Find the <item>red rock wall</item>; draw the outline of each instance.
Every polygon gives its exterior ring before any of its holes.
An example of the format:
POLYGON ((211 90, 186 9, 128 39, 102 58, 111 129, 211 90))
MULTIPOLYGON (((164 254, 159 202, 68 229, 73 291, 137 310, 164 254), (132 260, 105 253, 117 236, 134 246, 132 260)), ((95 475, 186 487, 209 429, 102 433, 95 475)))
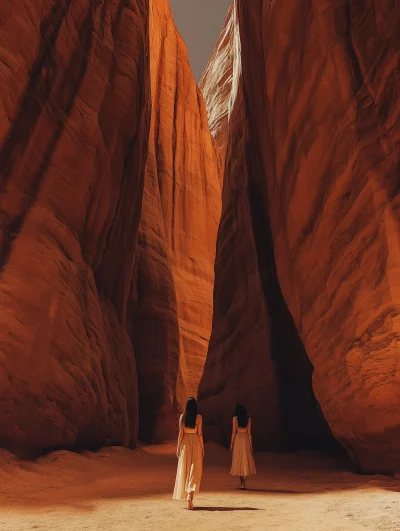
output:
POLYGON ((215 248, 221 205, 220 176, 203 100, 190 68, 186 47, 175 27, 167 0, 151 1, 150 30, 150 51, 152 104, 153 108, 149 144, 149 154, 146 168, 142 215, 138 236, 138 250, 135 261, 134 277, 129 304, 129 316, 131 335, 138 366, 140 405, 140 435, 142 439, 155 441, 175 436, 177 415, 181 412, 188 395, 196 395, 205 360, 211 328, 215 248))
POLYGON ((0 415, 0 444, 14 451, 31 455, 56 447, 93 447, 103 444, 134 445, 137 434, 137 385, 135 360, 129 338, 125 330, 126 308, 132 277, 136 235, 140 214, 149 122, 148 0, 101 2, 58 0, 9 0, 0 6, 0 415))
POLYGON ((217 440, 229 441, 233 409, 238 401, 245 403, 253 419, 253 440, 257 448, 271 450, 291 449, 314 445, 326 436, 325 423, 321 420, 316 402, 311 389, 311 367, 279 288, 276 273, 267 213, 259 196, 259 192, 252 179, 255 172, 259 171, 258 160, 249 158, 249 138, 241 75, 241 53, 237 9, 232 8, 215 52, 202 78, 201 86, 204 91, 211 126, 216 142, 226 154, 223 195, 223 209, 219 231, 215 269, 216 273, 213 328, 204 375, 200 387, 201 408, 204 415, 206 435, 217 440), (228 70, 228 75, 224 76, 224 69, 228 70))
MULTIPOLYGON (((398 198, 399 152, 399 33, 400 11, 395 0, 338 2, 279 0, 256 0, 251 2, 237 1, 240 28, 244 102, 239 110, 245 118, 248 137, 244 162, 237 161, 238 171, 224 176, 239 197, 235 202, 224 191, 222 220, 218 240, 217 257, 223 253, 227 259, 243 252, 243 268, 249 268, 255 260, 241 243, 233 247, 226 214, 239 202, 245 204, 252 222, 261 223, 266 243, 270 226, 279 285, 314 369, 313 380, 314 391, 333 433, 363 470, 370 471, 392 471, 400 468, 398 343, 399 338, 400 280, 398 198), (241 190, 242 181, 247 181, 246 191, 241 190)), ((259 266, 254 273, 235 283, 230 297, 239 317, 229 329, 221 311, 216 311, 206 369, 200 391, 209 404, 214 400, 214 411, 221 411, 225 373, 221 358, 230 356, 239 367, 234 372, 239 380, 240 356, 250 358, 250 352, 266 349, 264 342, 255 341, 252 327, 246 324, 247 314, 259 306, 258 299, 246 296, 250 280, 259 277, 263 269, 259 266), (232 330, 243 327, 242 348, 237 347, 232 330), (224 346, 213 339, 225 335, 224 346)), ((220 263, 216 258, 216 308, 227 294, 226 270, 230 267, 238 275, 238 267, 220 263)), ((257 364, 248 379, 254 389, 271 377, 267 363, 262 378, 257 364)), ((231 224, 244 232, 250 221, 242 215, 234 214, 231 224)), ((236 140, 229 124, 231 152, 243 153, 241 142, 236 140)), ((273 396, 265 406, 274 408, 276 391, 270 386, 273 396)), ((260 338, 269 333, 265 322, 260 338)), ((236 396, 227 392, 232 402, 236 396)))

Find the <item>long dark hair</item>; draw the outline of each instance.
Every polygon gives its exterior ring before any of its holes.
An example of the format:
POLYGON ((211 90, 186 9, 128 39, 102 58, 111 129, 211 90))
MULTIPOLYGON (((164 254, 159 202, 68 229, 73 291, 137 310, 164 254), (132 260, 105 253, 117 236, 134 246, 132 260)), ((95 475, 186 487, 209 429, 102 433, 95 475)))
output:
POLYGON ((238 427, 242 428, 246 428, 248 424, 248 416, 247 411, 244 405, 240 403, 236 405, 235 412, 235 416, 237 417, 238 423, 238 427))
POLYGON ((186 407, 184 412, 183 419, 185 427, 191 428, 195 428, 196 427, 196 423, 197 413, 198 409, 196 399, 193 397, 189 397, 187 401, 186 407))

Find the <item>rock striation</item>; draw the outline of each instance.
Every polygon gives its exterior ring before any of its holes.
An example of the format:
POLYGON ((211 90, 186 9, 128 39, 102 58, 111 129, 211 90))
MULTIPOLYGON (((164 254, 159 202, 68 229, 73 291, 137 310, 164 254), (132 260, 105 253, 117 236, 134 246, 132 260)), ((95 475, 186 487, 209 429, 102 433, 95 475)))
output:
POLYGON ((110 2, 14 0, 0 7, 0 258, 0 445, 19 453, 33 455, 57 447, 96 447, 102 444, 134 445, 137 435, 137 386, 135 358, 125 326, 127 300, 132 277, 136 232, 139 224, 150 115, 148 47, 148 1, 144 0, 110 2))
POLYGON ((137 361, 140 401, 140 435, 143 440, 157 441, 175 436, 178 412, 182 411, 188 395, 196 395, 206 356, 211 327, 216 239, 221 207, 220 179, 218 162, 209 129, 204 102, 191 70, 186 47, 174 24, 168 0, 151 1, 150 24, 150 57, 152 108, 148 157, 146 166, 142 214, 140 223, 132 286, 128 305, 131 336, 137 361))
POLYGON ((249 159, 249 137, 243 90, 241 54, 237 8, 233 5, 214 54, 201 81, 210 120, 217 144, 226 153, 223 194, 223 208, 219 232, 215 267, 216 275, 213 328, 205 370, 200 388, 201 408, 204 415, 207 435, 221 441, 229 441, 233 409, 237 401, 245 403, 253 419, 253 440, 257 449, 278 450, 314 446, 329 437, 329 433, 312 392, 311 384, 312 368, 282 296, 276 274, 272 241, 266 209, 252 180, 258 161, 249 159), (225 67, 230 75, 224 76, 225 67), (214 81, 213 72, 218 74, 214 81), (229 78, 229 85, 224 81, 229 78))
POLYGON ((101 445, 135 446, 141 421, 141 435, 150 439, 169 435, 162 423, 175 418, 188 392, 195 395, 202 371, 211 327, 213 272, 216 234, 220 208, 220 186, 217 161, 202 98, 191 73, 184 44, 176 31, 167 1, 129 0, 109 2, 30 0, 14 0, 0 9, 0 445, 21 455, 33 456, 54 448, 95 448, 101 445))
MULTIPOLYGON (((283 445, 293 431, 282 426, 283 421, 291 423, 299 413, 287 406, 305 394, 293 390, 292 383, 313 379, 313 390, 332 432, 362 470, 370 472, 400 470, 400 382, 397 345, 400 338, 400 282, 398 194, 400 121, 399 116, 399 72, 400 40, 397 30, 400 20, 400 8, 394 0, 365 2, 361 0, 334 3, 257 0, 252 3, 236 0, 236 32, 240 33, 241 89, 235 99, 227 130, 222 219, 218 236, 213 328, 205 371, 200 388, 201 404, 215 424, 226 426, 214 436, 226 437, 231 409, 238 398, 247 402, 252 415, 265 425, 257 436, 260 446, 276 448, 283 445), (289 376, 281 372, 281 363, 290 368, 295 358, 303 368, 307 364, 295 336, 297 331, 312 366, 289 376), (288 345, 296 340, 295 350, 288 345)), ((216 98, 210 73, 217 72, 216 85, 223 77, 217 64, 208 65, 204 87, 206 104, 216 98)), ((211 124, 226 120, 226 98, 221 87, 219 106, 210 116, 211 124)), ((303 418, 315 418, 323 433, 323 421, 310 400, 302 409, 303 418)), ((213 62, 233 54, 227 50, 215 52, 213 62)))
POLYGON ((229 120, 239 87, 239 81, 241 73, 241 63, 240 40, 237 12, 234 4, 232 4, 227 15, 227 19, 212 56, 200 80, 199 85, 203 95, 207 109, 209 126, 222 169, 220 173, 222 178, 228 139, 229 120))

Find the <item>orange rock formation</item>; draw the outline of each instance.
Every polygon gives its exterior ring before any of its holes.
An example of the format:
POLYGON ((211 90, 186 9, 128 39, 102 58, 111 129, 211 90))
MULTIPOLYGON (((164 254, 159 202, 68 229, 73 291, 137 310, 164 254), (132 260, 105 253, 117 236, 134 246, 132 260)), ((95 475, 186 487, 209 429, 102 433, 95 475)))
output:
POLYGON ((125 327, 127 298, 131 281, 136 235, 140 212, 149 122, 149 91, 147 19, 147 0, 94 4, 87 1, 14 0, 2 4, 0 20, 0 185, 0 251, 1 259, 0 282, 0 444, 18 452, 36 453, 53 447, 96 446, 105 443, 129 445, 135 443, 137 428, 137 388, 135 358, 125 327))
MULTIPOLYGON (((318 417, 311 403, 300 405, 297 399, 303 396, 310 377, 290 316, 294 322, 313 368, 313 388, 332 432, 364 471, 400 470, 400 377, 397 369, 399 357, 400 267, 398 192, 400 122, 399 117, 399 7, 394 0, 321 4, 318 0, 308 2, 257 0, 251 3, 237 0, 237 24, 229 23, 240 36, 242 75, 229 123, 222 215, 217 248, 214 324, 205 372, 201 386, 202 406, 214 423, 222 422, 225 437, 233 402, 239 398, 247 402, 251 413, 264 423, 256 435, 261 446, 278 447, 289 437, 301 441, 302 435, 294 424, 299 415, 305 420, 318 417), (289 425, 282 430, 282 420, 289 425)), ((220 116, 226 116, 226 98, 220 72, 216 78, 221 90, 220 116)), ((210 73, 220 71, 218 64, 208 66, 205 101, 209 102, 210 73)), ((218 123, 218 111, 214 107, 211 123, 218 123)), ((214 61, 230 52, 216 53, 214 61)))
POLYGON ((258 449, 279 450, 315 445, 328 434, 311 389, 311 377, 312 369, 284 301, 277 281, 269 226, 264 207, 252 182, 254 171, 247 160, 249 138, 241 78, 241 52, 237 11, 235 7, 230 12, 215 52, 201 81, 216 142, 222 153, 226 152, 222 218, 220 225, 215 269, 216 273, 214 323, 204 377, 200 386, 201 406, 207 428, 207 433, 218 440, 228 440, 231 432, 231 419, 235 402, 244 401, 253 419, 253 439, 258 449), (218 73, 217 79, 213 79, 213 73, 218 73), (230 75, 223 74, 225 67, 230 75))
POLYGON ((129 306, 131 334, 138 367, 140 406, 140 437, 146 440, 157 440, 172 437, 176 431, 177 413, 182 411, 188 395, 196 395, 206 356, 212 321, 212 306, 216 239, 221 207, 220 176, 203 100, 190 68, 186 46, 176 29, 167 0, 151 1, 150 32, 150 54, 152 97, 152 113, 148 157, 146 169, 142 216, 140 224, 133 282, 129 306))
POLYGON ((194 392, 202 370, 211 323, 212 288, 219 191, 217 170, 203 106, 190 72, 184 47, 177 35, 167 3, 153 3, 149 21, 148 0, 118 0, 114 2, 13 0, 0 7, 0 367, 0 445, 30 456, 55 447, 94 447, 104 444, 135 445, 138 428, 138 395, 135 352, 139 371, 139 396, 151 416, 172 412, 186 392, 194 392))

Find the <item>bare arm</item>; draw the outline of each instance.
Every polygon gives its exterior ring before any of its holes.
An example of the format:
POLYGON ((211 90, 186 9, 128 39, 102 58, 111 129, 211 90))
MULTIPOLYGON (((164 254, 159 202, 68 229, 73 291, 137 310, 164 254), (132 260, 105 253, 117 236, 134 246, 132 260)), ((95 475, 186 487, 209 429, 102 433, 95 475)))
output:
POLYGON ((202 450, 202 457, 204 457, 204 445, 202 429, 202 417, 203 416, 199 415, 198 423, 197 432, 202 450))
POLYGON ((233 448, 233 444, 236 436, 237 428, 237 419, 238 418, 234 417, 232 423, 232 432, 230 448, 231 452, 233 448))
POLYGON ((183 437, 183 415, 181 415, 179 421, 179 433, 178 438, 177 449, 176 453, 177 457, 179 457, 181 449, 181 445, 183 437))
POLYGON ((248 431, 248 435, 250 443, 251 452, 253 453, 252 439, 251 428, 251 418, 249 418, 248 421, 248 425, 247 427, 248 431))

